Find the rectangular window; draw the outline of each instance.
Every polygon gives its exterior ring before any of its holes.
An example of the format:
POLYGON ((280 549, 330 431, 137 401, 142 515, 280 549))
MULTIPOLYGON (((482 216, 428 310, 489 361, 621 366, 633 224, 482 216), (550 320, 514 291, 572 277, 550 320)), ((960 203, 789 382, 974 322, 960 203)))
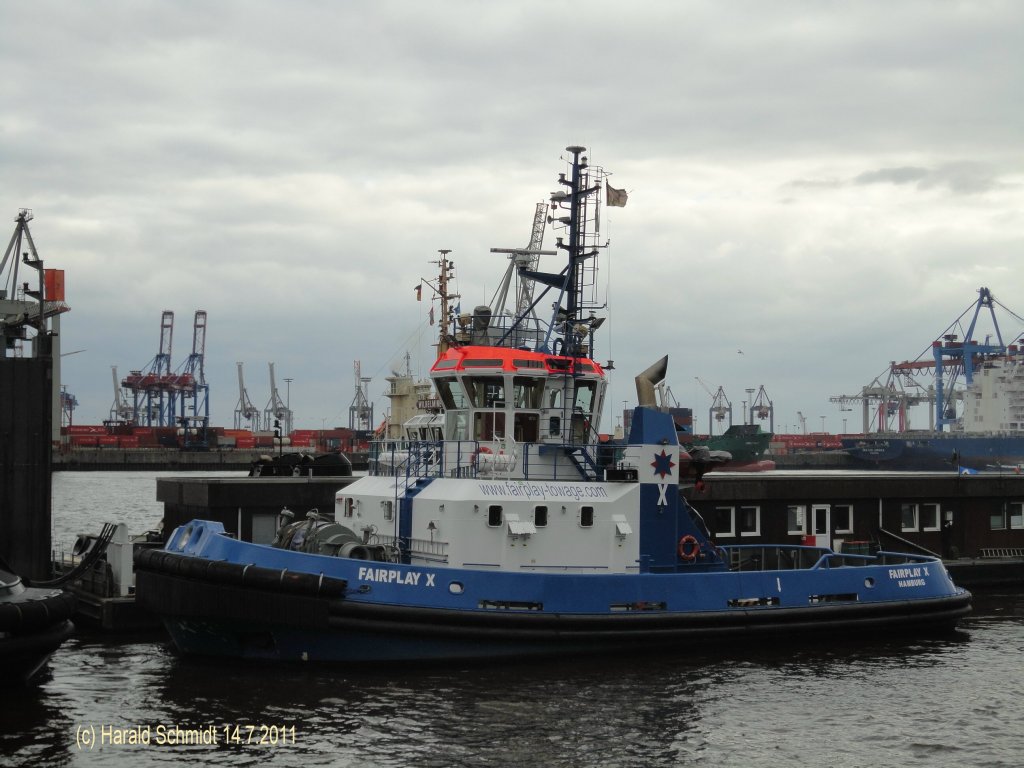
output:
POLYGON ((756 536, 760 534, 760 509, 756 506, 740 506, 738 513, 738 527, 740 536, 756 536))
POLYGON ((911 503, 901 503, 901 530, 905 532, 919 531, 918 508, 917 504, 911 503))
POLYGON ((940 513, 941 515, 940 505, 936 503, 924 503, 920 505, 920 522, 922 531, 936 531, 940 530, 940 513))
POLYGON ((353 517, 354 512, 355 502, 353 498, 348 497, 344 499, 343 511, 343 515, 345 518, 349 518, 353 517))
POLYGON ((488 526, 493 527, 497 527, 502 525, 502 505, 490 505, 488 508, 488 526))
POLYGON ((1009 514, 1009 525, 1011 529, 1024 529, 1024 503, 1020 502, 1008 502, 1009 514))
POLYGON ((592 527, 594 523, 594 508, 591 506, 583 506, 580 510, 580 525, 583 527, 592 527))
POLYGON ((836 534, 849 534, 853 533, 853 506, 848 504, 839 504, 833 506, 832 513, 836 534))
POLYGON ((990 530, 1005 530, 1007 527, 1007 516, 1006 505, 1004 505, 990 513, 990 530))
POLYGON ((714 512, 714 525, 713 529, 717 537, 732 537, 736 536, 735 517, 735 511, 733 507, 715 507, 714 512))
POLYGON ((394 503, 390 500, 386 500, 381 502, 383 510, 385 520, 393 520, 393 509, 394 503))
POLYGON ((806 532, 806 507, 802 505, 789 505, 787 508, 787 530, 789 535, 804 535, 806 532))
POLYGON ((548 523, 548 506, 536 506, 534 510, 534 525, 537 527, 545 527, 548 523))

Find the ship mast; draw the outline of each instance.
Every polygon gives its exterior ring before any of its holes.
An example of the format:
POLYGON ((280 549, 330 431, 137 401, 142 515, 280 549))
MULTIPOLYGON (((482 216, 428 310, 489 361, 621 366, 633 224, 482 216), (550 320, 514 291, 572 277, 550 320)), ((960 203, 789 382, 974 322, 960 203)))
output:
POLYGON ((452 249, 439 249, 440 257, 437 261, 430 262, 438 265, 439 271, 435 293, 440 302, 439 336, 437 347, 437 357, 444 355, 454 342, 454 336, 451 329, 454 319, 451 314, 450 300, 460 298, 459 294, 449 293, 449 281, 454 273, 454 263, 447 258, 452 249))

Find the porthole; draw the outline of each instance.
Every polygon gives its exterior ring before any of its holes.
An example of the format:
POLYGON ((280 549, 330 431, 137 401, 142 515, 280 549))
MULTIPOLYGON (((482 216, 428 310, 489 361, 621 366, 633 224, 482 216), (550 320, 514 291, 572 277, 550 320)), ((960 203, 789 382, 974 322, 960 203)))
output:
POLYGON ((464 587, 462 583, 458 582, 450 582, 448 588, 450 593, 456 595, 461 595, 464 591, 464 587))
POLYGON ((869 588, 869 589, 874 587, 875 586, 875 582, 874 578, 869 577, 864 580, 865 587, 869 588))

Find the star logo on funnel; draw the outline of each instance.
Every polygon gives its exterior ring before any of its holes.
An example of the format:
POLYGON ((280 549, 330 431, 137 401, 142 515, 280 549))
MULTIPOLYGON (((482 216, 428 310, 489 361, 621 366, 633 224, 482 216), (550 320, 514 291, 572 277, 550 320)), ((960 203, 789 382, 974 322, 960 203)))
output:
POLYGON ((654 460, 651 464, 655 474, 659 475, 662 479, 672 474, 672 468, 676 465, 672 460, 672 456, 668 454, 662 448, 661 454, 654 454, 654 460))

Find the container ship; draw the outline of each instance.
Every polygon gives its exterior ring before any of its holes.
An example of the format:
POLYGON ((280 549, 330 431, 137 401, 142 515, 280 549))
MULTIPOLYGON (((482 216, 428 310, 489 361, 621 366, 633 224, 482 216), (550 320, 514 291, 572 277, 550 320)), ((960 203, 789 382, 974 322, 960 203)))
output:
POLYGON ((963 397, 963 413, 949 431, 912 431, 896 433, 880 433, 842 439, 843 447, 854 461, 863 466, 892 470, 956 470, 968 472, 1001 471, 1020 472, 1024 467, 1024 351, 1012 345, 1004 357, 987 361, 974 371, 972 381, 965 389, 963 397))

